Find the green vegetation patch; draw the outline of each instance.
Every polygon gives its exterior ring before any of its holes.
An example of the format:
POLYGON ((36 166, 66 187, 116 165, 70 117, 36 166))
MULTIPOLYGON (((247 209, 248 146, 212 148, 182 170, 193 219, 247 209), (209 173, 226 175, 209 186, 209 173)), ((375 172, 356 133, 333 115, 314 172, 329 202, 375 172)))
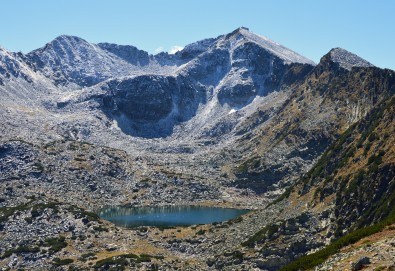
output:
POLYGON ((51 263, 56 266, 61 266, 70 264, 74 262, 74 260, 72 259, 65 258, 67 259, 54 258, 53 262, 51 263))
POLYGON ((253 157, 245 161, 239 165, 235 168, 236 172, 236 173, 241 174, 247 173, 249 168, 258 168, 260 165, 260 159, 256 157, 253 157))
POLYGON ((201 229, 197 231, 196 234, 197 235, 203 235, 207 232, 205 231, 207 230, 201 229))
POLYGON ((37 246, 26 246, 22 245, 24 246, 18 246, 17 248, 13 249, 6 250, 2 256, 0 258, 2 259, 10 257, 11 255, 15 253, 15 254, 30 253, 36 253, 40 251, 40 248, 37 246))
POLYGON ((94 226, 93 229, 94 231, 101 232, 108 232, 109 230, 108 228, 104 227, 101 225, 97 226, 94 226))
POLYGON ((76 206, 71 206, 67 209, 74 214, 76 219, 81 218, 85 218, 89 221, 100 221, 100 217, 95 213, 90 211, 85 210, 76 206))
POLYGON ((41 203, 33 205, 32 204, 33 200, 25 204, 20 205, 13 207, 1 207, 0 210, 0 223, 6 222, 10 216, 12 216, 15 212, 20 211, 25 211, 31 208, 32 208, 31 214, 33 219, 34 218, 40 216, 43 211, 43 210, 48 208, 53 209, 55 213, 56 212, 58 211, 57 207, 58 203, 52 203, 54 202, 46 203, 41 203))
POLYGON ((88 260, 92 260, 97 259, 96 254, 91 252, 83 254, 82 254, 78 260, 83 261, 81 262, 86 262, 88 260))
POLYGON ((287 198, 289 198, 290 194, 292 193, 293 189, 291 186, 290 188, 288 188, 277 198, 272 202, 267 205, 266 208, 267 208, 280 202, 287 198))
POLYGON ((277 232, 280 226, 276 224, 273 224, 266 226, 257 232, 247 240, 241 244, 242 246, 249 247, 253 247, 254 244, 259 242, 271 236, 277 232))
POLYGON ((47 247, 51 247, 49 249, 49 251, 51 254, 61 251, 63 248, 67 247, 67 243, 64 236, 60 236, 60 237, 49 238, 45 240, 44 244, 43 245, 47 247))
POLYGON ((226 257, 231 257, 240 261, 241 263, 244 259, 244 256, 242 252, 237 250, 235 251, 229 252, 225 252, 224 255, 226 257))
POLYGON ((130 254, 125 254, 111 257, 107 258, 97 261, 95 265, 94 266, 95 270, 125 270, 127 266, 132 263, 151 262, 152 258, 161 259, 165 258, 162 256, 154 256, 146 254, 137 255, 132 253, 128 253, 130 254))

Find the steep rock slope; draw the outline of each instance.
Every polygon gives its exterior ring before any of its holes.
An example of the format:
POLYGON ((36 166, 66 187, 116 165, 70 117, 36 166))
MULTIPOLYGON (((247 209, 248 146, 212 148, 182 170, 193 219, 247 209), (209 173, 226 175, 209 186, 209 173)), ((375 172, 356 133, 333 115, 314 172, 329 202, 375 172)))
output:
MULTIPOLYGON (((391 231, 394 227, 386 227, 395 223, 395 217, 394 138, 390 136, 394 131, 394 123, 395 98, 393 94, 390 99, 383 101, 374 108, 360 121, 349 127, 325 152, 311 170, 267 209, 276 212, 291 214, 295 217, 283 219, 280 218, 264 227, 251 236, 232 251, 218 256, 213 266, 219 269, 226 265, 225 270, 231 270, 236 268, 229 255, 236 255, 243 260, 235 265, 248 264, 251 268, 256 266, 265 270, 309 270, 322 263, 329 257, 361 239, 383 231, 382 238, 391 231)), ((374 260, 385 258, 374 254, 374 260)), ((317 270, 326 270, 327 263, 317 270)), ((384 256, 388 258, 388 254, 380 252, 384 256)))
POLYGON ((4 86, 5 80, 11 80, 12 78, 16 78, 21 77, 27 81, 30 82, 32 81, 32 74, 33 74, 20 59, 21 58, 17 54, 11 53, 2 48, 0 48, 0 84, 4 86))
POLYGON ((104 50, 105 50, 117 56, 131 64, 137 66, 144 66, 149 65, 151 60, 149 55, 148 53, 133 46, 129 45, 120 45, 108 43, 98 43, 97 46, 104 50))
MULTIPOLYGON (((333 50, 322 58, 320 62, 306 77, 302 83, 294 87, 291 94, 276 116, 262 123, 255 129, 248 132, 239 139, 240 147, 236 149, 242 153, 250 152, 249 156, 233 171, 237 177, 235 185, 252 187, 256 186, 264 191, 266 187, 281 180, 291 180, 295 172, 299 174, 306 170, 339 135, 351 125, 365 116, 374 106, 391 96, 395 91, 394 71, 385 70, 374 67, 354 67, 350 70, 343 68, 340 63, 332 58, 333 50), (249 144, 243 143, 249 138, 249 144)), ((254 115, 250 122, 254 122, 260 115, 254 115)))
POLYGON ((313 169, 302 179, 303 186, 300 190, 300 194, 305 195, 314 191, 313 201, 317 204, 335 199, 335 207, 334 214, 336 235, 341 235, 349 229, 365 226, 382 220, 388 216, 395 205, 395 161, 394 136, 395 121, 394 117, 395 109, 395 97, 393 96, 386 101, 383 101, 378 107, 373 110, 361 121, 350 127, 332 147, 327 149, 313 169))
MULTIPOLYGON (((1 138, 6 140, 19 137, 29 141, 34 141, 41 135, 45 135, 45 120, 56 117, 46 109, 53 103, 53 98, 54 94, 61 92, 50 80, 41 74, 36 73, 30 66, 25 57, 22 53, 13 53, 0 48, 0 93, 1 97, 0 102, 0 128, 1 138)), ((55 133, 48 133, 48 137, 56 137, 55 133)))
MULTIPOLYGON (((296 201, 306 203, 308 210, 317 213, 327 213, 327 228, 324 234, 332 240, 330 245, 311 255, 305 256, 286 266, 282 270, 306 270, 324 262, 330 256, 341 251, 346 246, 357 242, 364 237, 373 238, 377 232, 385 231, 383 238, 391 231, 392 227, 386 228, 395 223, 395 217, 394 138, 389 135, 394 133, 394 126, 395 95, 378 105, 363 119, 346 130, 338 140, 326 150, 315 166, 301 179, 299 184, 289 191, 287 196, 292 205, 296 201)), ((376 259, 385 259, 374 254, 376 259)))

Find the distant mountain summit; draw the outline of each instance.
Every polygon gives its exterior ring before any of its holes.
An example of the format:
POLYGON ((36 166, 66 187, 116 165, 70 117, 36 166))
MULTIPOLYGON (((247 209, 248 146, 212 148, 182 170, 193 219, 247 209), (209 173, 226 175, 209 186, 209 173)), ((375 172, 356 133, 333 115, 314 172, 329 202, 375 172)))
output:
POLYGON ((329 52, 331 60, 336 63, 337 63, 341 66, 340 67, 344 68, 350 71, 352 67, 371 67, 375 66, 373 65, 367 61, 356 55, 344 49, 340 48, 334 48, 329 52))
POLYGON ((134 65, 95 44, 92 44, 78 37, 62 35, 58 37, 43 47, 27 54, 30 64, 38 71, 54 81, 58 85, 64 85, 72 83, 81 86, 90 86, 112 77, 122 76, 135 74, 139 74, 139 66, 134 65))
POLYGON ((225 35, 225 39, 232 39, 232 41, 236 41, 238 45, 248 42, 251 42, 256 44, 263 48, 272 54, 278 57, 288 64, 291 63, 298 63, 314 65, 316 64, 313 61, 303 56, 302 56, 295 52, 271 40, 266 37, 262 36, 252 33, 249 29, 244 27, 240 27, 229 34, 225 35))

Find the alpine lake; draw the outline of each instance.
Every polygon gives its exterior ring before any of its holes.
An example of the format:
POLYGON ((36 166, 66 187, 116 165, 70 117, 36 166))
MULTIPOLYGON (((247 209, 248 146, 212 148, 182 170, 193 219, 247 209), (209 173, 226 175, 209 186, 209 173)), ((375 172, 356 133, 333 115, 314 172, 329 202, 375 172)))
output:
POLYGON ((111 222, 118 226, 128 228, 132 228, 142 226, 168 227, 185 226, 200 224, 211 224, 211 223, 227 221, 238 217, 250 211, 249 210, 243 209, 224 208, 196 206, 157 206, 135 207, 117 206, 119 207, 110 207, 99 210, 98 214, 101 218, 111 222))

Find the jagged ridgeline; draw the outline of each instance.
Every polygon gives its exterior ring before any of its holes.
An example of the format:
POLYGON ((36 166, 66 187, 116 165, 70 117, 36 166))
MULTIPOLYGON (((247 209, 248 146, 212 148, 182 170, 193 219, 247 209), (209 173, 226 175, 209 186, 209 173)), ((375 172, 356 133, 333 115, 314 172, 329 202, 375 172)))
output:
POLYGON ((133 46, 104 43, 93 44, 79 37, 61 35, 43 47, 26 54, 10 52, 0 47, 0 269, 17 270, 276 270, 310 269, 319 264, 321 269, 345 270, 368 264, 378 270, 390 270, 393 258, 394 220, 394 111, 395 71, 377 67, 356 55, 341 48, 335 48, 323 56, 318 64, 275 42, 241 27, 228 34, 191 43, 172 55, 165 52, 152 55, 133 46), (254 210, 227 222, 171 228, 141 227, 128 230, 101 219, 97 214, 105 206, 198 205, 250 209, 254 210), (351 243, 356 248, 343 249, 351 243), (366 258, 355 259, 360 254, 366 258))

